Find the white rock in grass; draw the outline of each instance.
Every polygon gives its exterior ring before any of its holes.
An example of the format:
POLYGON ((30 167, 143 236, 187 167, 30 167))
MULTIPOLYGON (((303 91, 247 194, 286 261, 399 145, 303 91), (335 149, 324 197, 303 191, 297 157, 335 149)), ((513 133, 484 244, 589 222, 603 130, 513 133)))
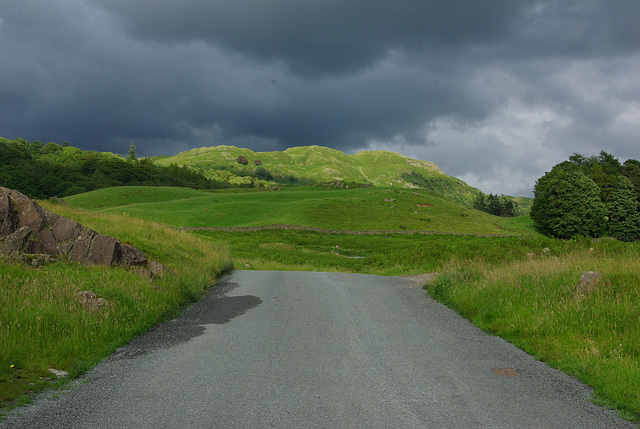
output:
POLYGON ((53 368, 49 368, 49 372, 50 372, 56 376, 57 378, 61 378, 66 377, 70 374, 67 372, 62 370, 58 370, 53 368))

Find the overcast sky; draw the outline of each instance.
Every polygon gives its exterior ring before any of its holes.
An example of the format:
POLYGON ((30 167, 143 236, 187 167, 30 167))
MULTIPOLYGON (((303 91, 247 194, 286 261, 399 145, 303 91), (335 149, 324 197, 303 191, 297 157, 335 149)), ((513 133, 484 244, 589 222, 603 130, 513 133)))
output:
POLYGON ((531 196, 535 180, 575 152, 591 156, 603 150, 621 159, 640 159, 640 0, 486 0, 1 0, 0 15, 0 137, 67 143, 86 149, 125 154, 132 141, 139 156, 172 155, 189 148, 226 144, 264 152, 314 144, 335 148, 349 154, 364 150, 384 149, 438 164, 442 170, 488 193, 531 196))

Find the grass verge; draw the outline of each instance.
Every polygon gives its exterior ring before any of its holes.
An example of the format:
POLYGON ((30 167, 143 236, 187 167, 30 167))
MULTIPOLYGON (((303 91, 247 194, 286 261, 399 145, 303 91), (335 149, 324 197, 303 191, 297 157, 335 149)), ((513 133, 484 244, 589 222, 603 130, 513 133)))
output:
POLYGON ((356 235, 340 233, 329 234, 311 231, 298 231, 282 229, 246 232, 224 231, 193 231, 198 235, 216 241, 225 241, 231 250, 235 267, 242 269, 269 269, 311 271, 335 271, 387 275, 410 275, 438 271, 451 261, 482 261, 486 263, 497 264, 526 258, 528 253, 540 253, 547 247, 553 254, 563 252, 568 245, 562 241, 533 236, 525 237, 494 237, 446 234, 394 234, 356 235))
POLYGON ((225 246, 151 222, 117 214, 98 214, 57 206, 46 207, 78 221, 86 226, 140 248, 148 258, 164 264, 168 272, 161 278, 151 281, 125 269, 100 266, 86 266, 60 262, 36 269, 0 260, 0 330, 0 406, 5 407, 28 400, 24 393, 35 392, 56 383, 48 368, 68 371, 72 377, 81 374, 118 348, 153 325, 174 315, 188 303, 198 298, 215 283, 216 277, 231 268, 230 254, 225 246), (109 303, 100 309, 91 309, 82 304, 76 295, 81 291, 91 291, 109 303))
POLYGON ((640 281, 638 257, 640 246, 612 242, 595 244, 593 250, 583 248, 554 256, 545 256, 498 265, 481 262, 457 261, 450 263, 427 289, 432 296, 454 309, 485 331, 501 336, 536 357, 592 386, 598 403, 620 410, 625 417, 640 422, 640 281), (575 293, 578 281, 584 271, 597 271, 603 274, 603 280, 596 289, 585 295, 575 293))

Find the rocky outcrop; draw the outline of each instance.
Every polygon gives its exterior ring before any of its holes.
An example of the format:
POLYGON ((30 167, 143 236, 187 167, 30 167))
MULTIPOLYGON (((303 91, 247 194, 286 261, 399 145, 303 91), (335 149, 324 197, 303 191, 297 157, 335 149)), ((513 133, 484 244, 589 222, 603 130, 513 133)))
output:
MULTIPOLYGON (((43 254, 58 259, 65 259, 76 263, 147 268, 149 264, 146 258, 139 249, 123 243, 112 237, 101 234, 70 219, 44 209, 34 201, 16 190, 0 187, 0 254, 15 254, 38 255, 43 254)), ((150 265, 156 273, 162 271, 157 262, 150 265)))

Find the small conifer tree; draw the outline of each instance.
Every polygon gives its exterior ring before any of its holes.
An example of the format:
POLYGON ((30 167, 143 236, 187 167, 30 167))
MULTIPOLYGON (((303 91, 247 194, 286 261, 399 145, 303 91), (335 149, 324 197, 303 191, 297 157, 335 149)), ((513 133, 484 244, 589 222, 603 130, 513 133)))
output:
POLYGON ((128 153, 128 155, 126 159, 129 161, 134 161, 136 158, 135 149, 136 151, 136 146, 135 146, 132 141, 129 149, 127 153, 128 153))

